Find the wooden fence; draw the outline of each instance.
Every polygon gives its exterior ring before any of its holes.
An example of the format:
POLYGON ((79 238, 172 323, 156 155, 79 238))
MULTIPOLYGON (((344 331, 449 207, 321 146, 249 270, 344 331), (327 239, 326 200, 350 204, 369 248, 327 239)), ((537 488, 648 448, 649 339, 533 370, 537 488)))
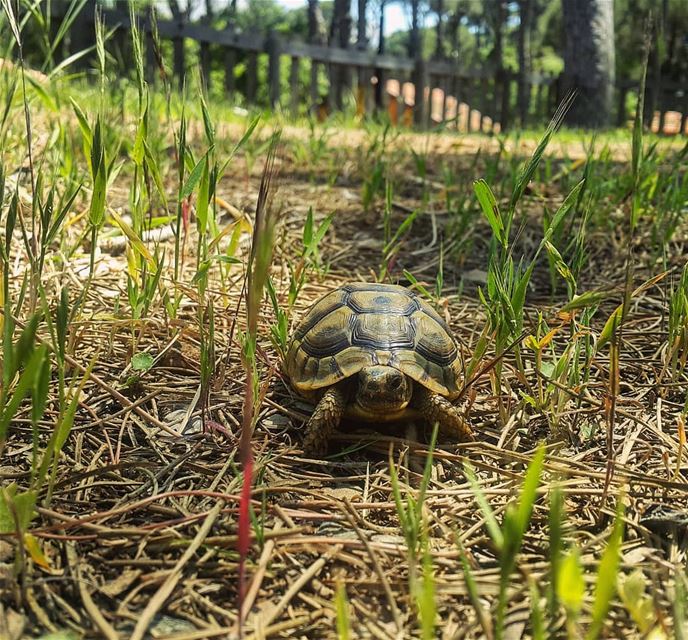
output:
MULTIPOLYGON (((538 125, 548 121, 561 98, 559 78, 553 76, 534 74, 529 79, 528 103, 516 114, 517 76, 505 70, 488 67, 466 68, 454 61, 416 59, 378 54, 358 48, 338 48, 287 41, 273 31, 265 35, 241 33, 230 27, 222 31, 206 24, 160 19, 155 19, 160 41, 172 41, 173 77, 181 85, 187 72, 187 41, 195 41, 199 48, 198 58, 202 75, 207 84, 211 81, 211 63, 221 57, 224 74, 224 89, 230 97, 238 92, 236 66, 242 60, 244 67, 242 95, 248 104, 257 104, 260 83, 267 103, 273 108, 288 109, 295 117, 303 107, 322 113, 343 108, 345 90, 353 88, 359 114, 386 109, 394 121, 401 120, 399 114, 406 112, 405 122, 422 128, 437 124, 458 126, 460 113, 466 130, 485 130, 496 126, 505 131, 516 120, 521 124, 538 125), (258 74, 260 56, 267 56, 267 72, 261 81, 258 74), (288 86, 283 87, 281 66, 289 63, 288 86), (310 81, 303 87, 301 65, 308 65, 310 81), (321 76, 324 72, 330 90, 320 95, 321 76), (397 94, 388 90, 391 84, 399 87, 397 94)), ((679 130, 687 134, 688 92, 677 84, 670 84, 648 83, 654 92, 652 104, 658 104, 661 109, 682 111, 679 130)), ((93 44, 95 0, 88 0, 71 32, 71 49, 76 52, 93 44)), ((131 29, 130 14, 122 9, 102 8, 103 23, 109 28, 116 28, 114 39, 126 59, 127 33, 131 29)), ((146 34, 146 64, 149 80, 153 82, 159 71, 152 39, 153 16, 148 12, 137 17, 142 32, 146 34)), ((626 98, 629 91, 637 88, 637 83, 620 82, 617 89, 618 99, 617 124, 622 125, 627 121, 626 98)), ((663 124, 666 114, 662 110, 659 119, 663 124)), ((54 11, 61 11, 56 3, 54 11)))

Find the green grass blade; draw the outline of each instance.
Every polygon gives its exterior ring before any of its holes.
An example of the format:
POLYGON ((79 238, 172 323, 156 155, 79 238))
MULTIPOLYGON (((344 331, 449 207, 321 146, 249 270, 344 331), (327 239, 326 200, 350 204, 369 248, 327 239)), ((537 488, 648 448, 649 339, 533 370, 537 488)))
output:
POLYGON ((548 586, 549 592, 548 598, 549 602, 549 615, 551 621, 556 618, 558 607, 558 599, 556 587, 561 560, 563 545, 563 537, 562 526, 564 519, 564 509, 563 494, 560 486, 555 486, 552 490, 550 495, 549 522, 549 561, 550 565, 548 586))
POLYGON ((505 226, 508 233, 515 208, 517 204, 534 175, 541 161, 545 151, 552 137, 562 123, 567 112, 573 101, 574 96, 569 94, 559 106, 548 126, 535 151, 526 165, 518 177, 512 193, 509 205, 508 222, 505 226))
POLYGON ((342 582, 338 582, 335 594, 336 624, 338 640, 349 640, 351 637, 351 632, 349 616, 349 606, 345 587, 342 582))
POLYGON ((508 239, 505 234, 505 230, 497 202, 495 196, 487 183, 483 178, 474 182, 474 191, 477 197, 483 212, 488 222, 497 241, 504 247, 506 247, 508 239))
POLYGON ((493 511, 479 483, 476 475, 470 463, 464 462, 464 472, 471 486, 474 497, 482 513, 489 534, 496 548, 501 552, 504 548, 505 542, 503 533, 499 526, 493 511))
POLYGON ((426 536, 424 536, 425 540, 422 564, 422 581, 420 584, 420 593, 418 596, 417 601, 421 626, 421 637, 425 640, 433 640, 436 636, 436 621, 437 615, 435 579, 432 554, 429 548, 429 544, 426 536))
POLYGON ((558 599, 566 609, 568 615, 575 621, 583 605, 585 594, 585 584, 583 570, 578 549, 575 547, 562 558, 556 577, 556 591, 558 599))
POLYGON ((482 604, 480 595, 474 575, 466 556, 466 551, 461 540, 459 535, 455 532, 455 538, 456 544, 459 550, 459 556, 461 563, 463 576, 470 602, 473 607, 480 625, 486 638, 492 638, 493 634, 491 621, 486 612, 482 604))
POLYGON ((43 345, 34 350, 27 363, 14 389, 12 394, 3 410, 0 414, 0 445, 5 441, 10 423, 14 418, 24 398, 30 393, 36 382, 43 367, 43 363, 47 356, 47 350, 43 345))
POLYGON ((545 449, 544 445, 540 444, 527 470, 522 489, 518 507, 515 517, 516 531, 519 537, 518 544, 520 548, 520 542, 529 524, 531 517, 538 487, 540 483, 544 463, 545 453, 545 449))
POLYGON ((600 562, 597 573, 591 625, 586 636, 586 640, 595 640, 599 635, 601 631, 615 593, 618 577, 620 557, 620 552, 623 534, 623 521, 622 516, 623 510, 622 503, 620 500, 612 532, 600 562))

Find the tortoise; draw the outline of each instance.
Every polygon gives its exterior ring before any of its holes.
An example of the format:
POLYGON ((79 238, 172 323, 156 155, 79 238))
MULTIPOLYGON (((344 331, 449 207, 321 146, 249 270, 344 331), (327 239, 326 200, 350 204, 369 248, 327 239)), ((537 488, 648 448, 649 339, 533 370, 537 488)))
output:
POLYGON ((328 439, 344 417, 373 423, 420 419, 430 424, 438 423, 440 433, 461 440, 473 440, 472 430, 451 401, 459 396, 462 377, 461 351, 445 323, 435 310, 416 293, 400 285, 361 282, 347 284, 331 291, 311 306, 296 327, 286 357, 286 372, 295 391, 317 405, 305 428, 304 452, 320 455, 326 448, 328 439))

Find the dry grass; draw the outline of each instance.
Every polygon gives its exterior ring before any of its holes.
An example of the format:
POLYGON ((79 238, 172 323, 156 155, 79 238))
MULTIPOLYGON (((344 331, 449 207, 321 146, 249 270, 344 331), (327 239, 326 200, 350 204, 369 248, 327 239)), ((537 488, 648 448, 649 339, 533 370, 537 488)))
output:
MULTIPOLYGON (((237 452, 245 379, 234 321, 243 329, 243 265, 236 265, 222 284, 213 270, 206 294, 214 303, 217 362, 204 434, 201 426, 198 312, 193 290, 186 286, 178 317, 171 321, 157 298, 144 319, 131 320, 127 312, 124 256, 104 241, 96 258, 96 274, 81 315, 70 327, 74 376, 95 357, 95 370, 81 398, 74 428, 62 451, 51 506, 39 508, 31 527, 48 562, 42 567, 29 557, 20 581, 13 580, 14 537, 0 539, 3 581, 0 635, 13 638, 66 628, 89 637, 147 637, 184 639, 234 637, 237 626, 237 516, 241 482, 237 452), (131 370, 132 349, 154 355, 155 365, 143 374, 131 370)), ((416 491, 430 434, 419 434, 420 442, 407 440, 403 430, 380 433, 350 425, 338 434, 325 461, 302 457, 299 433, 310 407, 294 396, 280 373, 279 357, 269 339, 270 305, 265 301, 259 334, 262 382, 270 386, 255 430, 254 538, 248 566, 245 637, 337 637, 336 591, 345 588, 351 638, 406 638, 420 634, 408 577, 408 552, 400 529, 389 470, 389 454, 400 464, 403 488, 416 491)), ((589 587, 581 621, 584 627, 592 601, 593 573, 606 543, 619 497, 626 505, 621 570, 643 569, 660 628, 673 635, 674 570, 686 563, 686 521, 646 517, 655 504, 685 515, 688 510, 687 468, 676 428, 685 400, 686 378, 673 382, 661 377, 667 291, 660 284, 633 301, 620 352, 620 388, 611 442, 616 464, 607 487, 606 404, 610 364, 605 351, 595 355, 591 382, 556 416, 566 440, 548 444, 544 476, 510 590, 507 620, 508 638, 530 636, 531 580, 543 589, 549 578, 548 493, 554 485, 562 488, 566 512, 565 540, 579 545, 589 587)), ((486 611, 498 590, 498 562, 462 465, 469 460, 497 517, 516 493, 537 443, 551 436, 546 417, 522 404, 520 394, 538 379, 530 365, 525 381, 507 356, 501 387, 510 419, 503 425, 489 378, 478 381, 465 409, 480 441, 467 445, 439 442, 423 509, 427 519, 439 620, 437 638, 472 638, 484 635, 467 593, 456 537, 466 551, 486 611)), ((328 271, 311 277, 298 297, 292 321, 325 290, 351 279, 371 279, 379 270, 383 234, 379 203, 362 214, 361 187, 366 174, 358 148, 332 140, 328 152, 341 170, 333 184, 321 165, 308 176, 288 145, 282 151, 278 196, 282 210, 272 277, 283 304, 288 290, 288 261, 295 261, 307 210, 312 205, 318 220, 333 211, 335 222, 319 249, 328 271)), ((434 139, 428 155, 428 183, 435 196, 404 241, 389 271, 397 279, 406 268, 420 280, 434 282, 439 258, 430 220, 441 237, 451 239, 451 218, 441 207, 440 159, 468 174, 458 189, 469 189, 475 152, 457 137, 434 139)), ((447 241, 442 310, 470 353, 486 321, 474 287, 484 276, 490 228, 480 221, 475 227, 473 249, 455 260, 447 241)), ((617 291, 596 315, 592 331, 598 334, 622 295, 625 239, 597 231, 588 238, 589 261, 579 283, 582 291, 603 286, 617 291)), ((32 431, 27 407, 14 419, 0 468, 0 481, 23 483, 30 475, 32 431)), ((247 182, 246 164, 238 159, 217 189, 229 212, 255 210, 261 159, 247 182)), ((525 252, 539 236, 541 209, 560 203, 563 195, 555 182, 533 184, 524 204, 529 221, 520 239, 525 252)), ((409 153, 395 154, 395 174, 410 176, 394 196, 393 228, 423 201, 409 153)), ((77 252, 65 267, 48 262, 41 278, 51 296, 66 282, 78 293, 88 277, 89 254, 77 252)), ((525 327, 532 331, 537 308, 554 324, 563 296, 552 297, 545 268, 535 271, 525 327)), ((616 600, 606 623, 606 637, 636 638, 640 632, 625 608, 616 600)), ((17 296, 25 269, 20 239, 15 241, 11 292, 17 296)), ((644 258, 639 236, 633 279, 638 284, 658 272, 644 258)), ((126 176, 109 192, 111 206, 126 205, 126 176)), ((180 282, 190 282, 195 270, 190 238, 180 282)), ((82 203, 74 210, 67 233, 74 239, 81 230, 82 203)), ((54 398, 39 426, 42 441, 53 427, 54 398)), ((679 233, 671 250, 678 265, 688 237, 679 233)), ((563 614, 552 620, 552 636, 565 635, 563 614)), ((237 254, 246 264, 248 235, 237 254)), ((171 271, 163 275, 163 287, 174 287, 171 271)), ((173 238, 160 244, 171 254, 173 238)), ((292 129, 284 137, 308 136, 292 129)), ((578 144, 565 148, 571 158, 578 144)))

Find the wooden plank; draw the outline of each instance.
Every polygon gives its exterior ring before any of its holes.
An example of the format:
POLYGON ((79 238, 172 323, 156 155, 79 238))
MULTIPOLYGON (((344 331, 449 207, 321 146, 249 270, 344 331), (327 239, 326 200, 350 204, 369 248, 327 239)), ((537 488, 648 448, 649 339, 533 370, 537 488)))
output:
POLYGON ((310 74, 310 85, 309 89, 310 97, 310 106, 309 110, 312 114, 316 110, 320 101, 319 90, 319 63, 316 61, 311 59, 310 74))
POLYGON ((247 56, 246 69, 246 97, 248 102, 251 103, 255 102, 257 82, 257 53, 254 51, 250 51, 247 56))
POLYGON ((280 56, 281 50, 279 38, 273 30, 268 36, 266 47, 268 56, 268 92, 270 104, 273 109, 279 107, 280 97, 280 56))
POLYGON ((237 55, 236 49, 228 46, 225 50, 225 56, 224 63, 225 69, 224 82, 225 92, 230 95, 234 93, 236 84, 235 81, 235 70, 237 55))
POLYGON ((311 58, 323 63, 362 67, 371 66, 390 70, 401 69, 407 71, 413 71, 413 60, 406 58, 396 58, 392 56, 378 55, 371 52, 349 49, 334 48, 297 42, 284 43, 283 53, 292 56, 311 58))
POLYGON ((185 43, 182 37, 173 39, 173 72, 177 79, 180 90, 183 86, 186 69, 185 52, 185 43))
POLYGON ((450 78, 451 88, 452 94, 456 101, 455 127, 457 131, 460 131, 460 108, 462 89, 462 81, 460 76, 456 75, 450 78))
POLYGON ((490 104, 489 106, 490 116, 492 120, 492 127, 493 131, 497 122, 500 118, 501 110, 500 96, 501 90, 501 71, 498 69, 490 80, 492 89, 490 95, 490 104))
POLYGON ((547 117, 550 117, 555 111, 558 105, 558 83, 554 82, 548 86, 548 93, 547 100, 548 108, 547 117))
POLYGON ((475 129, 472 125, 472 115, 475 110, 474 106, 475 94, 474 87, 475 83, 474 80, 470 78, 466 80, 466 89, 467 87, 466 96, 466 101, 468 105, 467 118, 467 132, 471 132, 475 129))
POLYGON ((500 128, 502 132, 507 131, 510 125, 511 88, 511 74, 507 71, 503 69, 501 76, 501 98, 500 121, 500 128))
POLYGON ((427 127, 429 115, 428 103, 425 94, 429 86, 428 64, 422 58, 416 59, 413 82, 415 87, 414 123, 421 128, 427 127))
POLYGON ((373 71, 377 81, 374 86, 374 96, 375 110, 380 111, 384 110, 386 106, 386 88, 387 74, 382 68, 377 68, 373 71))
POLYGON ((144 25, 145 59, 145 76, 148 83, 154 85, 158 76, 156 58, 154 48, 154 43, 152 35, 152 22, 153 18, 152 13, 153 9, 149 6, 146 16, 144 25))
POLYGON ((657 134, 663 134, 666 120, 667 101, 665 100, 666 96, 666 92, 663 90, 664 88, 661 77, 659 77, 657 83, 657 107, 659 111, 658 129, 657 134))
POLYGON ((331 64, 331 91, 330 93, 333 97, 333 106, 338 110, 342 110, 343 106, 343 96, 345 88, 347 88, 347 67, 339 64, 331 64))
POLYGON ((209 91, 211 87, 211 55, 210 44, 207 42, 200 42, 200 48, 199 59, 203 84, 207 91, 209 91))
MULTIPOLYGON (((377 69, 407 72, 414 72, 414 62, 411 58, 380 55, 367 50, 335 48, 298 42, 282 42, 281 47, 282 54, 292 57, 311 58, 321 63, 345 65, 351 67, 371 67, 377 69)), ((239 33, 230 29, 218 30, 209 25, 193 23, 179 23, 173 20, 158 20, 158 31, 161 39, 173 39, 186 38, 210 45, 219 45, 249 52, 267 52, 267 38, 249 34, 239 33)), ((480 69, 459 69, 455 63, 440 60, 427 63, 429 74, 453 76, 458 74, 471 78, 489 76, 493 71, 489 65, 480 69)), ((103 14, 104 23, 109 27, 120 25, 125 28, 130 29, 130 18, 127 12, 120 9, 104 9, 103 14)), ((146 24, 143 28, 149 31, 151 26, 146 24)))
POLYGON ((480 82, 480 121, 479 128, 481 132, 484 132, 486 128, 486 122, 487 112, 489 108, 489 85, 487 77, 481 77, 480 82))
POLYGON ((369 69, 363 68, 359 68, 357 72, 356 85, 356 111, 357 117, 361 118, 364 117, 368 109, 368 100, 370 81, 369 69))
MULTIPOLYGON (((94 0, 87 0, 82 9, 75 18, 69 36, 69 54, 73 55, 85 50, 95 45, 94 15, 96 4, 94 0)), ((74 65, 76 69, 87 69, 90 65, 94 54, 90 54, 77 59, 74 65)))
POLYGON ((480 68, 463 68, 455 62, 439 60, 432 60, 427 63, 429 73, 435 75, 441 75, 452 76, 459 75, 465 78, 474 78, 491 77, 497 70, 494 64, 487 64, 480 68))
POLYGON ((372 68, 367 68, 365 71, 366 90, 365 91, 365 106, 366 114, 373 114, 376 108, 373 79, 376 71, 372 68))
POLYGON ((624 127, 626 122, 627 117, 626 108, 627 87, 621 85, 618 90, 617 117, 617 127, 624 127))
MULTIPOLYGON (((214 44, 224 46, 232 46, 237 49, 260 52, 265 50, 265 37, 257 37, 253 34, 241 34, 228 29, 218 30, 208 25, 188 23, 181 24, 171 20, 158 20, 158 31, 161 39, 187 38, 202 43, 214 44)), ((104 24, 111 28, 118 25, 128 29, 132 28, 128 12, 118 9, 104 9, 102 13, 104 24)), ((150 29, 150 25, 143 25, 146 30, 150 29)))
POLYGON ((541 82, 537 82, 535 111, 535 116, 539 121, 543 116, 543 107, 544 91, 545 83, 541 82))
POLYGON ((291 114, 293 118, 298 117, 300 100, 299 81, 299 71, 300 59, 294 55, 291 59, 290 73, 289 75, 290 97, 291 100, 290 105, 291 114))

